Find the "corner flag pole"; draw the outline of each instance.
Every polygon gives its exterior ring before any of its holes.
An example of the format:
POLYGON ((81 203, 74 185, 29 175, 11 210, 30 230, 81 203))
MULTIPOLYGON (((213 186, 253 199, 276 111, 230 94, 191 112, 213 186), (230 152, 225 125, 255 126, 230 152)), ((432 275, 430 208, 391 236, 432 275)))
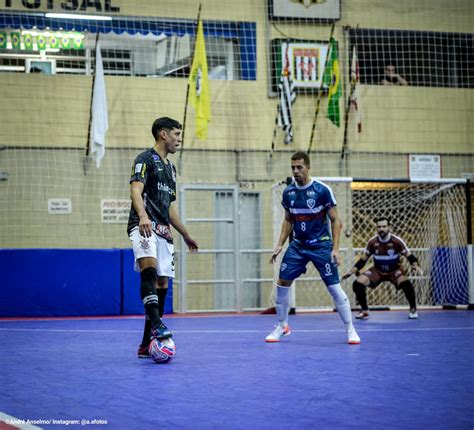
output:
MULTIPOLYGON (((189 81, 188 79, 187 85, 185 101, 184 113, 182 129, 182 141, 180 149, 179 160, 181 161, 182 156, 184 147, 185 127, 186 127, 187 112, 189 96, 190 86, 189 81)), ((195 30, 195 34, 197 37, 197 32, 200 19, 202 5, 200 2, 199 6, 195 30)), ((193 59, 196 45, 196 43, 195 42, 192 54, 190 58, 193 59)), ((191 69, 191 64, 190 66, 190 71, 191 69)))
MULTIPOLYGON (((307 152, 308 156, 311 152, 312 147, 315 131, 316 125, 319 114, 322 91, 321 87, 319 90, 314 117, 310 139, 309 146, 307 152)), ((324 64, 323 76, 324 78, 324 73, 329 59, 330 49, 330 42, 333 36, 335 27, 335 22, 333 22, 330 33, 328 47, 324 64)))

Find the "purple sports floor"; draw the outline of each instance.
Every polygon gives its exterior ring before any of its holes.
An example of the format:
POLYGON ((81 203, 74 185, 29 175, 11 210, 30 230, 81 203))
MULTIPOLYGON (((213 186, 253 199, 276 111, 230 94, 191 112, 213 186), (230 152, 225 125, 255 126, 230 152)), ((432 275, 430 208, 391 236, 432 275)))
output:
POLYGON ((178 354, 172 362, 163 365, 135 357, 142 334, 143 318, 64 319, 44 320, 0 320, 0 430, 22 427, 22 423, 11 419, 30 420, 37 428, 136 429, 428 429, 474 429, 474 311, 421 311, 419 320, 409 321, 406 312, 372 312, 370 320, 355 322, 362 341, 361 345, 347 345, 342 323, 336 313, 300 314, 289 317, 293 334, 277 344, 266 344, 264 339, 275 323, 275 315, 211 316, 183 316, 166 318, 167 325, 174 331, 178 354), (52 420, 95 420, 106 422, 82 426, 74 421, 54 425, 52 420))

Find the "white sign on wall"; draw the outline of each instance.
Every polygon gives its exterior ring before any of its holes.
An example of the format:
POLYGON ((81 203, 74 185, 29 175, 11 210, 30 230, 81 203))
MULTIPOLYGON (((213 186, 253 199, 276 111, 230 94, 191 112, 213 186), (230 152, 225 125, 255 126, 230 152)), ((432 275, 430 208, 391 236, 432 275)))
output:
POLYGON ((340 0, 268 0, 269 14, 271 20, 288 19, 311 20, 318 20, 322 19, 327 20, 336 20, 340 19, 341 13, 340 0))
POLYGON ((71 214, 72 212, 72 206, 71 199, 67 198, 50 198, 52 199, 48 199, 48 213, 54 215, 71 214))
POLYGON ((101 199, 101 223, 127 223, 131 206, 131 201, 128 199, 101 199))
POLYGON ((409 154, 409 178, 412 180, 436 180, 441 178, 441 155, 431 155, 425 154, 421 155, 409 154))

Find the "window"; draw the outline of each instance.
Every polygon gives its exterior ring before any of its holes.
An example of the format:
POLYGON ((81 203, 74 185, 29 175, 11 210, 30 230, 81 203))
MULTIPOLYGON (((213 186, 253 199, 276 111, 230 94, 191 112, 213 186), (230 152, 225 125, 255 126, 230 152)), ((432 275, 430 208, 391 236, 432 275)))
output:
MULTIPOLYGON (((100 34, 101 49, 104 65, 104 74, 109 75, 142 76, 153 77, 188 77, 193 58, 194 36, 197 24, 191 20, 161 20, 117 18, 110 22, 54 20, 31 14, 0 14, 0 23, 4 26, 0 30, 0 58, 0 72, 27 72, 26 60, 56 61, 56 74, 90 74, 94 68, 96 33, 100 34)), ((210 21, 204 23, 209 79, 241 80, 256 80, 256 24, 244 22, 220 22, 210 21)))
POLYGON ((359 63, 361 84, 376 85, 380 84, 384 76, 384 70, 387 65, 393 65, 398 73, 405 78, 409 85, 416 86, 467 88, 474 88, 474 75, 472 71, 474 67, 474 34, 409 31, 369 29, 349 29, 350 51, 352 53, 352 46, 356 47, 359 63))

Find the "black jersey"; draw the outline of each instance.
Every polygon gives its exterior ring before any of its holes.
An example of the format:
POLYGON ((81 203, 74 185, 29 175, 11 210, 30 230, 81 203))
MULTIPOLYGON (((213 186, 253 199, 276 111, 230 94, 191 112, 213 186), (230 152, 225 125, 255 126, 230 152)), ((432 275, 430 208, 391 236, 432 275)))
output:
MULTIPOLYGON (((169 225, 169 209, 172 202, 176 200, 176 169, 172 162, 165 163, 157 152, 152 148, 143 152, 136 157, 132 167, 130 183, 137 181, 142 182, 144 186, 142 197, 144 202, 146 212, 152 224, 152 229, 159 235, 172 242, 171 231, 169 225)), ((139 216, 132 204, 129 217, 127 229, 129 235, 131 230, 139 226, 139 216)))

